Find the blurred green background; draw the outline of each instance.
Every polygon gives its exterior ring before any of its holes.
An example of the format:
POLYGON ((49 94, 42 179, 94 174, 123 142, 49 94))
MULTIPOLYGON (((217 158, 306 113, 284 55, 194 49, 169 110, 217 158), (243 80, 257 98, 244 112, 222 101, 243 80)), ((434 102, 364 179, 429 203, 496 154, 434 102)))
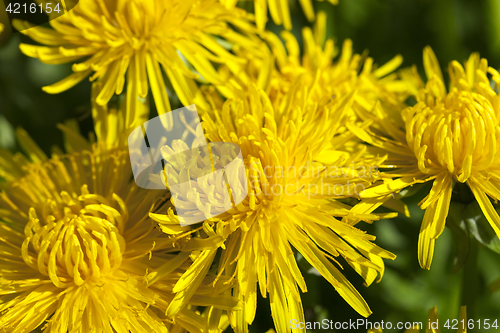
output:
MULTIPOLYGON (((437 304, 441 324, 448 318, 458 318, 460 305, 467 305, 469 318, 475 319, 500 319, 500 292, 491 294, 487 287, 500 275, 499 254, 472 240, 465 264, 457 273, 453 273, 456 245, 451 231, 447 228, 438 241, 431 271, 420 269, 417 260, 417 238, 423 213, 416 205, 429 189, 424 189, 406 200, 411 209, 412 219, 401 217, 387 221, 380 221, 372 225, 359 225, 377 236, 377 244, 397 254, 398 258, 392 262, 387 262, 387 269, 381 282, 365 289, 360 278, 345 264, 345 274, 366 299, 374 313, 368 320, 375 322, 421 321, 426 323, 428 310, 437 304)), ((340 0, 338 7, 325 2, 314 2, 316 10, 326 11, 328 15, 328 36, 333 37, 339 47, 345 38, 353 39, 355 51, 359 53, 369 49, 369 54, 380 65, 399 53, 404 56, 404 66, 415 64, 422 68, 422 48, 427 45, 432 46, 443 68, 452 60, 464 61, 470 53, 478 51, 495 68, 500 68, 500 0, 340 0)), ((43 93, 40 87, 59 81, 71 72, 69 65, 45 65, 20 53, 18 46, 20 42, 30 40, 17 33, 3 38, 0 50, 0 146, 14 151, 18 149, 13 136, 15 128, 22 126, 48 154, 53 145, 62 145, 62 134, 56 129, 55 124, 74 118, 80 121, 82 133, 92 130, 90 107, 90 84, 86 80, 65 93, 53 96, 43 93)), ((327 318, 334 321, 346 321, 360 318, 324 279, 312 273, 305 273, 309 292, 302 296, 307 320, 318 321, 327 318)), ((268 300, 260 299, 257 316, 251 331, 257 333, 264 332, 272 326, 268 300)), ((292 6, 294 33, 300 39, 300 29, 309 24, 301 12, 300 7, 296 1, 292 6)), ((281 30, 270 22, 268 28, 275 31, 281 30)), ((481 332, 486 331, 475 329, 468 332, 481 332)))

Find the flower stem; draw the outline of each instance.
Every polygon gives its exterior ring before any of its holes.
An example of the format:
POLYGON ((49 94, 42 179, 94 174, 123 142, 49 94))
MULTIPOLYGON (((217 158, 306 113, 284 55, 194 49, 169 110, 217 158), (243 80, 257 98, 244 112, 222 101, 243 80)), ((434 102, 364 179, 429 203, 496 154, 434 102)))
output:
POLYGON ((461 304, 467 306, 467 314, 468 318, 474 318, 475 312, 475 304, 479 290, 478 272, 477 267, 478 250, 479 245, 478 242, 473 239, 470 243, 469 255, 464 265, 462 275, 462 295, 461 300, 461 304))

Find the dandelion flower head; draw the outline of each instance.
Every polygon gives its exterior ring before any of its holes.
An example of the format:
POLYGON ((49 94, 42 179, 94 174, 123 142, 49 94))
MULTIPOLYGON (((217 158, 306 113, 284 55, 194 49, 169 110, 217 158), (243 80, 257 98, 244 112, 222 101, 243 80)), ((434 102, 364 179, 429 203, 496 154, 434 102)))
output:
POLYGON ((227 83, 223 86, 216 87, 226 98, 243 98, 249 84, 252 83, 267 93, 273 103, 279 103, 283 95, 288 95, 294 88, 296 81, 300 78, 308 88, 308 97, 316 102, 321 103, 328 99, 341 98, 355 91, 354 102, 348 113, 352 122, 375 117, 375 103, 380 102, 388 112, 397 113, 402 108, 409 93, 408 85, 401 80, 395 71, 402 62, 402 58, 399 54, 382 66, 377 66, 372 58, 354 52, 352 42, 348 39, 344 41, 340 54, 337 58, 338 51, 332 39, 325 40, 326 32, 326 16, 325 12, 319 12, 313 29, 307 27, 302 30, 302 37, 304 45, 303 56, 298 41, 291 32, 284 31, 280 34, 284 42, 275 34, 267 31, 263 33, 263 37, 267 44, 259 47, 260 53, 250 52, 241 46, 235 46, 235 52, 239 57, 248 59, 244 72, 236 76, 225 66, 220 66, 219 71, 227 83))
POLYGON ((98 80, 102 82, 103 88, 97 98, 97 104, 105 105, 114 94, 121 95, 126 83, 130 108, 138 103, 138 97, 145 98, 150 87, 160 115, 170 111, 170 103, 163 75, 166 75, 179 99, 185 105, 196 103, 201 109, 206 104, 199 92, 195 79, 202 77, 212 84, 223 84, 212 63, 227 63, 233 70, 237 71, 242 62, 219 43, 216 36, 230 43, 243 43, 250 44, 249 39, 233 30, 229 26, 237 27, 247 32, 253 29, 246 19, 246 12, 239 9, 228 10, 215 0, 196 1, 164 0, 147 1, 143 0, 115 0, 111 1, 81 0, 71 11, 50 21, 51 29, 20 21, 16 22, 21 31, 44 46, 21 44, 21 49, 26 55, 37 58, 47 64, 73 63, 73 74, 59 82, 44 88, 47 93, 58 93, 68 89, 89 76, 91 81, 98 80))
MULTIPOLYGON (((299 290, 306 293, 307 287, 296 261, 296 252, 300 252, 335 288, 346 301, 364 317, 372 313, 365 301, 332 261, 340 265, 335 258, 341 256, 370 285, 384 270, 383 258, 395 258, 392 254, 372 244, 374 238, 354 226, 361 220, 370 222, 381 217, 371 212, 381 205, 383 200, 366 200, 353 207, 334 199, 355 196, 355 186, 367 186, 374 180, 370 174, 359 175, 359 170, 368 166, 358 159, 362 152, 357 155, 335 150, 352 137, 347 135, 336 137, 336 132, 345 122, 345 115, 353 102, 352 94, 335 100, 330 99, 320 104, 307 99, 307 87, 297 80, 295 91, 283 96, 281 105, 277 106, 264 91, 251 84, 246 99, 231 99, 223 103, 216 93, 207 97, 216 112, 203 115, 203 126, 209 141, 235 143, 240 147, 247 169, 246 174, 236 174, 232 182, 248 183, 248 197, 235 207, 203 222, 200 235, 205 242, 216 245, 206 249, 203 258, 195 262, 196 267, 216 266, 219 277, 234 277, 237 281, 231 292, 240 298, 244 310, 230 311, 231 326, 238 332, 245 332, 255 317, 258 286, 263 297, 270 297, 272 314, 278 332, 289 332, 289 320, 304 318, 299 290), (221 256, 214 262, 218 251, 221 256)), ((225 207, 215 183, 197 184, 196 195, 173 199, 173 203, 185 207, 200 207, 200 196, 208 198, 211 207, 225 207)), ((171 209, 167 214, 151 214, 168 233, 168 227, 180 222, 171 209)), ((189 283, 194 283, 197 278, 188 277, 173 289, 182 290, 189 283)), ((175 309, 168 309, 167 314, 175 314, 175 309)))
MULTIPOLYGON (((416 104, 402 111, 401 118, 404 122, 404 131, 387 122, 384 124, 385 136, 371 135, 358 127, 358 136, 376 147, 380 148, 379 152, 390 154, 386 165, 398 169, 387 175, 395 179, 366 190, 361 197, 372 197, 397 192, 406 187, 418 183, 433 181, 433 185, 429 194, 419 205, 425 212, 419 236, 419 262, 422 267, 430 268, 436 240, 444 229, 454 186, 458 183, 464 183, 472 192, 493 229, 500 236, 500 219, 489 198, 500 199, 500 184, 497 170, 500 162, 498 151, 500 136, 500 130, 498 117, 500 97, 494 87, 500 83, 500 75, 496 70, 488 66, 486 59, 482 59, 474 52, 463 66, 456 61, 451 62, 449 66, 450 87, 448 92, 437 59, 430 48, 425 48, 424 53, 424 64, 428 82, 418 91, 416 104)), ((422 82, 419 78, 411 82, 422 82)))
MULTIPOLYGON (((202 293, 194 292, 189 303, 180 308, 174 322, 166 320, 164 314, 174 296, 172 290, 175 283, 191 265, 191 258, 196 258, 194 244, 184 247, 189 235, 168 237, 156 227, 156 223, 149 218, 149 212, 166 201, 166 192, 140 190, 131 180, 132 174, 127 151, 106 143, 103 138, 116 142, 120 140, 119 125, 112 113, 124 119, 120 113, 110 111, 107 119, 102 118, 105 108, 95 106, 96 123, 100 123, 99 140, 90 150, 74 151, 68 154, 55 154, 50 160, 24 132, 20 132, 20 139, 31 160, 0 150, 0 176, 8 181, 0 193, 0 246, 2 250, 0 256, 0 327, 10 332, 29 332, 42 327, 47 332, 205 332, 207 320, 195 311, 198 305, 212 307, 219 303, 223 309, 233 309, 239 302, 229 296, 213 295, 215 276, 205 275, 202 293)), ((72 133, 72 146, 85 141, 76 133, 72 133)), ((222 278, 221 285, 228 282, 222 278)))

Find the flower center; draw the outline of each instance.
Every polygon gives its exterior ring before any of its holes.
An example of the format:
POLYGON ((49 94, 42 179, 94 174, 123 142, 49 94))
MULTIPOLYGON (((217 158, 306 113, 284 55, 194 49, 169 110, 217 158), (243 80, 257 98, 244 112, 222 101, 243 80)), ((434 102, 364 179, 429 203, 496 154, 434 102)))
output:
MULTIPOLYGON (((49 276, 54 285, 61 288, 67 287, 73 284, 80 286, 89 281, 95 282, 99 280, 120 267, 125 249, 125 242, 121 234, 127 212, 120 214, 107 199, 96 195, 88 194, 84 187, 84 194, 78 197, 72 197, 66 192, 62 192, 60 197, 47 200, 41 210, 42 219, 40 221, 36 209, 30 208, 29 221, 25 229, 25 240, 22 246, 22 255, 25 262, 45 276, 49 276)), ((115 195, 114 199, 123 207, 121 199, 115 195)))
POLYGON ((403 116, 406 122, 407 142, 417 158, 420 171, 427 174, 438 172, 444 169, 449 171, 459 182, 465 182, 471 174, 473 168, 478 171, 486 169, 492 164, 496 157, 497 147, 500 143, 500 131, 492 103, 485 97, 474 92, 460 91, 455 88, 446 96, 445 101, 440 101, 428 107, 425 103, 419 103, 413 107, 405 110, 403 116))

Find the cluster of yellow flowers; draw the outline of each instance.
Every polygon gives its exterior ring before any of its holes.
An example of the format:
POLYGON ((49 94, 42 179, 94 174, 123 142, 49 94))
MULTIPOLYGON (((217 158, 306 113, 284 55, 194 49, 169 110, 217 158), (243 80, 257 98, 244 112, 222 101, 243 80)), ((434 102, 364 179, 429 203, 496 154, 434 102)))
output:
MULTIPOLYGON (((17 138, 26 155, 0 150, 0 282, 0 332, 29 332, 42 327, 49 333, 80 332, 221 332, 229 326, 236 332, 247 332, 255 318, 258 292, 269 299, 277 333, 291 332, 290 320, 304 321, 300 292, 308 290, 296 260, 299 252, 360 315, 369 316, 372 312, 358 291, 341 273, 343 261, 363 278, 367 286, 384 275, 384 259, 395 259, 395 255, 375 245, 375 236, 363 232, 361 224, 409 213, 397 194, 408 186, 433 180, 433 187, 420 206, 426 210, 420 231, 418 256, 421 267, 430 269, 435 242, 444 229, 455 182, 467 183, 495 232, 500 236, 500 219, 489 197, 500 200, 500 118, 499 74, 475 53, 463 66, 454 60, 449 67, 451 82, 448 92, 436 57, 430 48, 424 49, 425 84, 414 69, 397 70, 402 62, 401 55, 378 67, 370 57, 353 53, 351 40, 345 41, 339 53, 332 40, 325 41, 326 15, 314 13, 311 0, 299 1, 308 19, 315 21, 314 29, 303 28, 303 51, 293 34, 285 30, 280 37, 266 30, 267 6, 274 22, 292 28, 287 0, 254 0, 254 14, 237 7, 234 0, 80 0, 73 10, 49 22, 52 28, 36 27, 27 22, 15 22, 20 31, 42 45, 20 44, 21 51, 48 64, 72 63, 73 75, 43 89, 50 94, 64 91, 90 76, 95 135, 88 139, 69 127, 61 126, 65 136, 66 152, 56 148, 49 158, 24 131, 18 129, 17 138), (177 99, 182 105, 196 104, 207 141, 238 144, 248 171, 238 179, 249 187, 248 196, 234 208, 190 227, 180 225, 169 190, 157 191, 142 189, 134 182, 126 140, 133 129, 148 121, 153 101, 159 115, 170 114, 172 101, 177 99), (116 107, 109 102, 115 94, 127 96, 116 107), (395 213, 374 212, 383 204, 395 213), (410 97, 418 101, 414 106, 405 104, 410 97)), ((217 203, 220 188, 212 185, 199 194, 217 203)), ((187 197, 186 207, 196 207, 197 197, 187 197)))

